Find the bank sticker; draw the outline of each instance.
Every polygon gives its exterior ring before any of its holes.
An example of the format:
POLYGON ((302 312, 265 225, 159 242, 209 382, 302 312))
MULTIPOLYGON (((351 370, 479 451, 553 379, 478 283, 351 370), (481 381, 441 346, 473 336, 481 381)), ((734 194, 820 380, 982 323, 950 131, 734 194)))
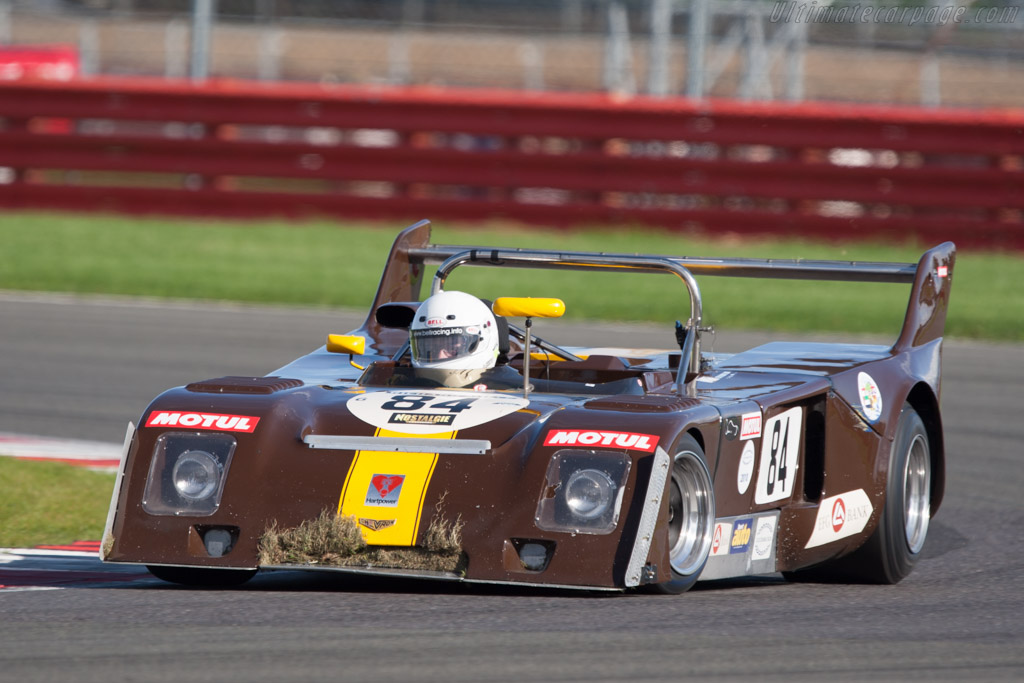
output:
POLYGON ((346 406, 355 417, 376 427, 409 434, 433 434, 466 429, 498 419, 526 407, 530 402, 522 397, 499 395, 483 395, 479 392, 431 391, 379 391, 356 396, 347 401, 346 406))
POLYGON ((720 522, 715 525, 711 550, 711 556, 728 555, 732 534, 732 524, 727 522, 720 522))
POLYGON ((767 421, 764 427, 755 496, 756 503, 761 504, 790 498, 798 466, 798 456, 802 430, 802 408, 795 407, 776 416, 767 421))
POLYGON ((863 372, 858 373, 858 390, 861 404, 864 414, 868 421, 874 423, 880 418, 882 411, 882 400, 879 388, 871 376, 863 372))
POLYGON ((823 499, 820 504, 812 534, 804 548, 815 547, 860 533, 865 527, 873 511, 873 507, 869 498, 863 489, 853 491, 823 499))

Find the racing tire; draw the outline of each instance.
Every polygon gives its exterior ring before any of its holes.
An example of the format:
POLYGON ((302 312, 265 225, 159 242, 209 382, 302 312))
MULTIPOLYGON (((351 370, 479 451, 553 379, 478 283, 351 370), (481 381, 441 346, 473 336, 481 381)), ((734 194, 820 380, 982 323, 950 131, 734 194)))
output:
POLYGON ((715 507, 712 481, 705 462, 703 450, 692 436, 686 434, 677 442, 668 484, 667 504, 669 517, 668 526, 669 562, 672 580, 651 586, 655 592, 666 594, 679 594, 688 590, 696 583, 708 559, 713 539, 715 520, 715 507))
POLYGON ((154 565, 147 565, 148 571, 156 577, 164 581, 192 587, 228 587, 241 585, 251 579, 257 573, 256 569, 249 570, 217 569, 154 565))
POLYGON ((926 539, 930 518, 932 464, 929 439, 922 419, 908 403, 900 413, 891 450, 885 501, 877 528, 865 544, 849 555, 829 563, 805 570, 783 573, 787 579, 797 581, 841 581, 859 583, 896 584, 910 573, 919 558, 926 539))

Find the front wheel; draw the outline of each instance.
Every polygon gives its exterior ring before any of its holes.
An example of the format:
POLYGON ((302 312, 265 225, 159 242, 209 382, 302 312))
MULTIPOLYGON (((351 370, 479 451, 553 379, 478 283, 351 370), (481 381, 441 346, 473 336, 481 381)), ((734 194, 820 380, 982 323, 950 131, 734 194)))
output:
POLYGON ((156 577, 165 581, 193 587, 227 587, 241 585, 257 574, 257 569, 248 570, 203 568, 153 565, 147 565, 148 571, 156 577))
POLYGON ((672 577, 670 581, 654 586, 657 591, 669 594, 678 594, 690 589, 695 584, 707 561, 712 543, 715 523, 715 508, 712 482, 704 460, 703 450, 692 436, 686 435, 677 444, 669 483, 668 500, 668 527, 669 561, 672 577))

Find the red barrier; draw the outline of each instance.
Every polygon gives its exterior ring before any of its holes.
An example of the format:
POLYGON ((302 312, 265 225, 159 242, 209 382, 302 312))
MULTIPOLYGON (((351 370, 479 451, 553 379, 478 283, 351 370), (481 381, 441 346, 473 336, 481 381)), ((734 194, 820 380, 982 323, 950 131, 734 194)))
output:
POLYGON ((68 84, 0 83, 0 177, 0 206, 196 215, 472 219, 503 217, 544 224, 627 222, 715 232, 784 233, 820 238, 917 237, 926 242, 952 239, 962 246, 1024 248, 1024 114, 804 104, 791 105, 639 98, 624 100, 602 95, 222 82, 200 85, 156 80, 106 79, 68 84), (72 122, 67 134, 54 134, 53 119, 72 122))

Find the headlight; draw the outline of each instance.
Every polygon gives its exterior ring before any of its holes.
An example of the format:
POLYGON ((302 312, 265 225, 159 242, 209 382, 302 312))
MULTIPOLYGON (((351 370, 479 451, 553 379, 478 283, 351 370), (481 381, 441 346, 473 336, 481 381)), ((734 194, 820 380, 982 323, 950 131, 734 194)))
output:
POLYGON ((204 451, 187 451, 178 457, 173 467, 172 477, 175 488, 182 497, 192 501, 199 501, 207 498, 216 490, 220 476, 220 465, 212 455, 204 451))
POLYGON ((210 516, 218 509, 231 460, 236 444, 234 436, 222 433, 166 432, 158 437, 153 453, 142 504, 147 513, 156 515, 210 516))
POLYGON ((537 507, 535 522, 540 529, 573 533, 598 534, 609 534, 616 528, 631 463, 630 457, 624 454, 582 450, 561 450, 552 457, 537 507))
POLYGON ((590 520, 601 516, 608 508, 612 504, 616 486, 609 476, 600 470, 587 469, 575 471, 569 478, 565 486, 565 497, 568 507, 572 514, 583 520, 590 520))

